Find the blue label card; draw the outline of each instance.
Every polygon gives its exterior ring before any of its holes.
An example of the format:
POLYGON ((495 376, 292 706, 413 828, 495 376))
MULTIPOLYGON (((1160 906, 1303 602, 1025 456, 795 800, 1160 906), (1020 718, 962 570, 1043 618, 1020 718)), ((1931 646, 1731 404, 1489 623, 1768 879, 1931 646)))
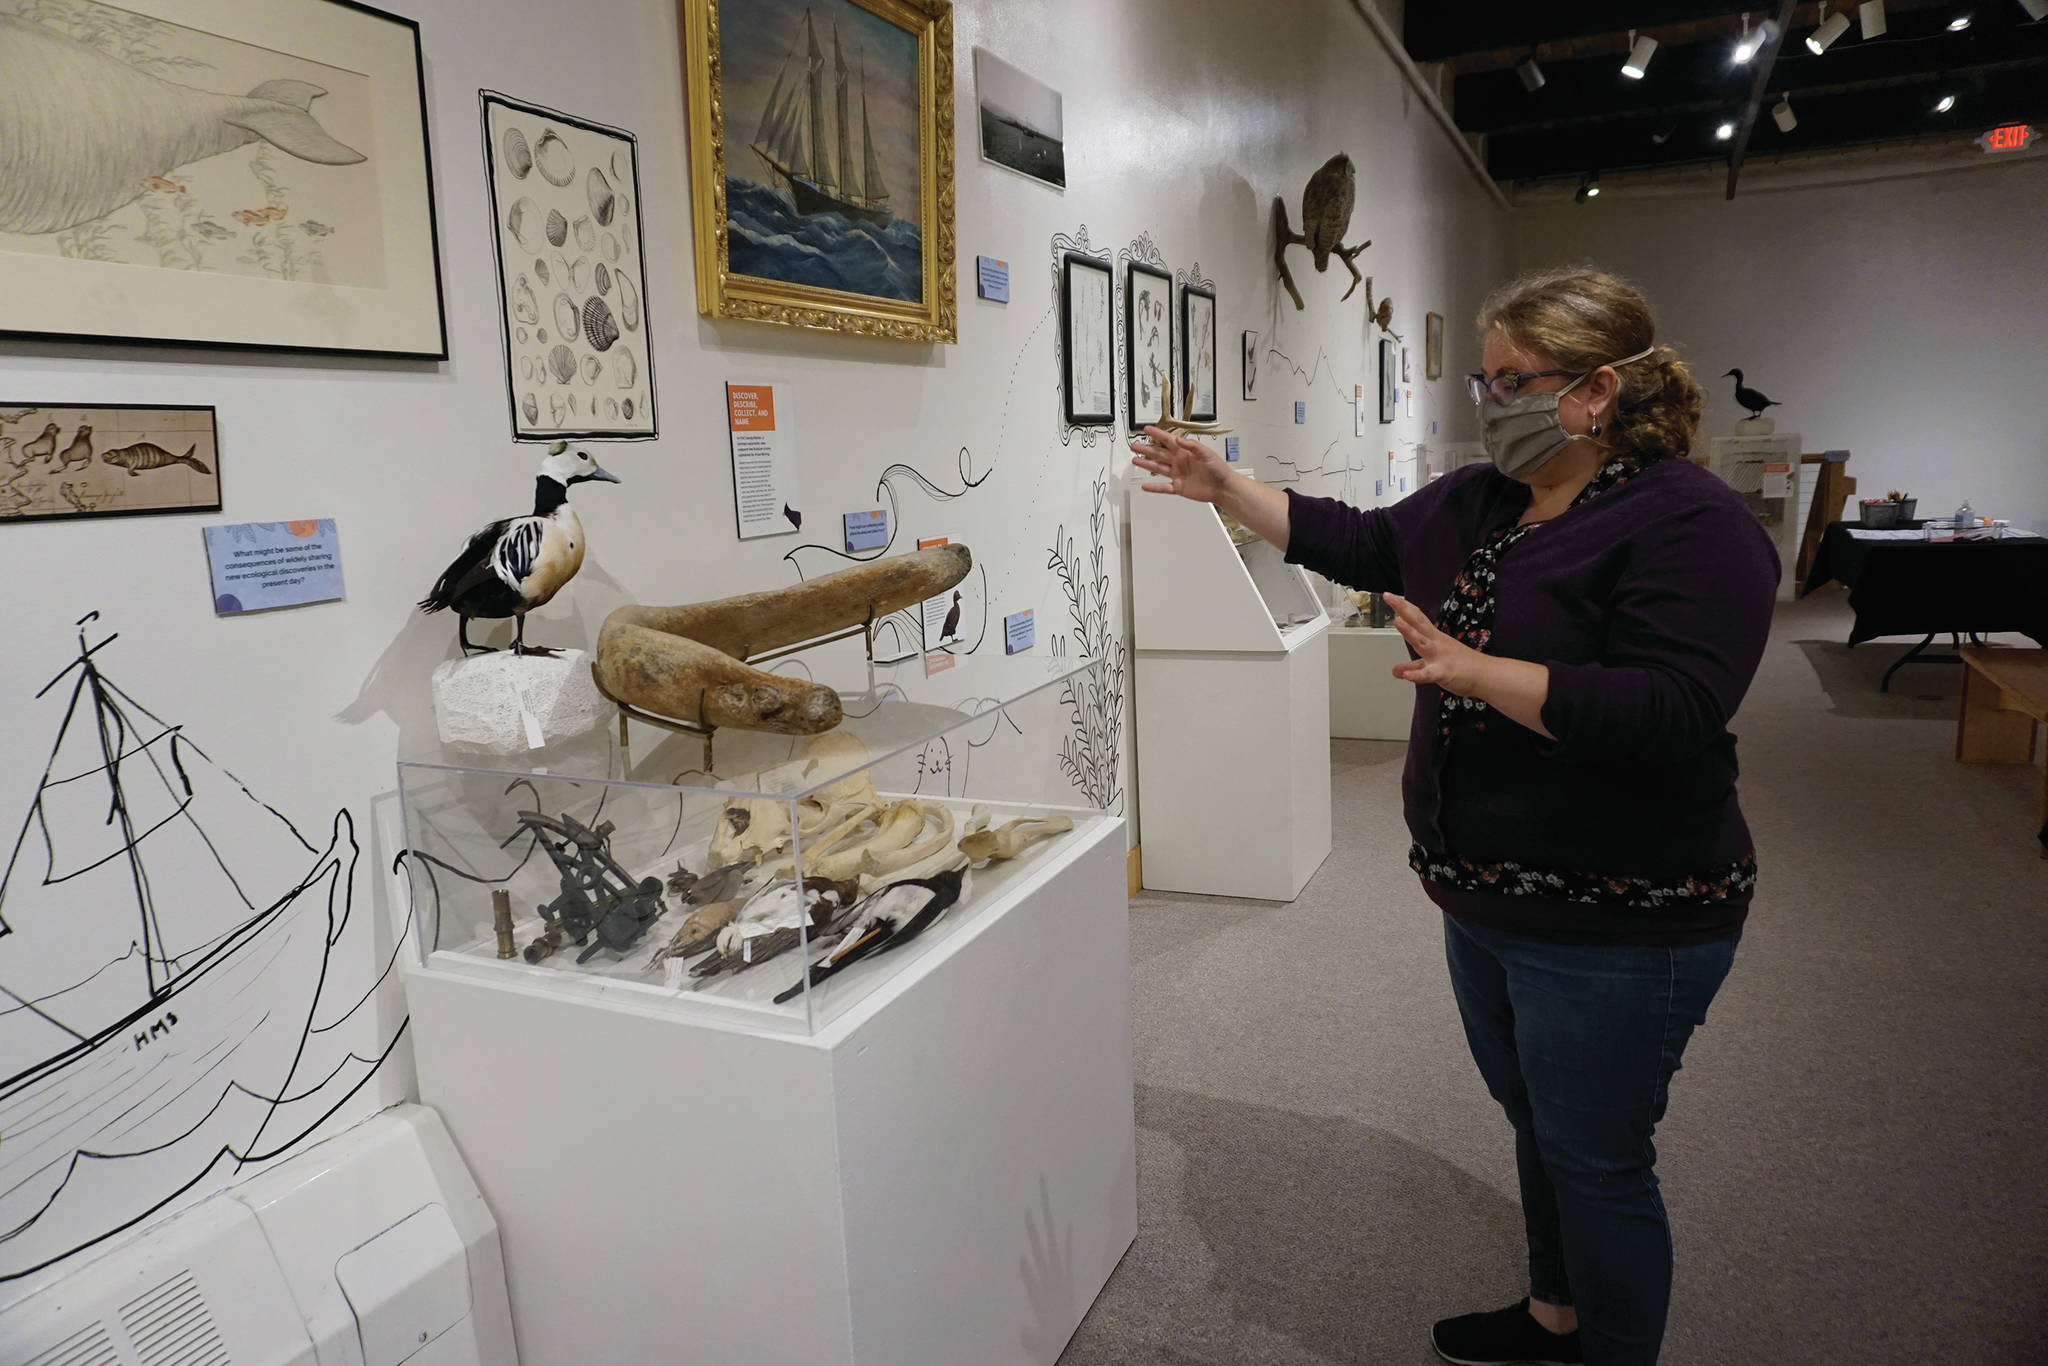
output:
POLYGON ((203 533, 209 561, 216 614, 226 615, 342 599, 344 590, 337 531, 333 518, 302 521, 234 524, 205 527, 203 533))
POLYGON ((1004 616, 1005 650, 1006 655, 1013 655, 1029 649, 1035 644, 1035 620, 1032 608, 1004 616))
POLYGON ((1399 491, 1403 493, 1408 492, 1408 477, 1402 476, 1399 481, 1399 491))
POLYGON ((1239 438, 1235 436, 1226 436, 1224 440, 1226 461, 1234 463, 1240 459, 1241 450, 1239 438))
POLYGON ((843 514, 844 547, 848 554, 885 548, 889 538, 887 510, 878 509, 867 511, 843 514))
POLYGON ((1307 406, 1305 401, 1297 400, 1294 404, 1294 420, 1296 424, 1305 424, 1307 420, 1307 406))
POLYGON ((1007 262, 983 255, 977 255, 977 293, 979 298, 1007 304, 1010 300, 1009 266, 1007 262))
POLYGON ((1374 493, 1375 497, 1383 496, 1384 492, 1384 485, 1382 480, 1375 480, 1374 493))

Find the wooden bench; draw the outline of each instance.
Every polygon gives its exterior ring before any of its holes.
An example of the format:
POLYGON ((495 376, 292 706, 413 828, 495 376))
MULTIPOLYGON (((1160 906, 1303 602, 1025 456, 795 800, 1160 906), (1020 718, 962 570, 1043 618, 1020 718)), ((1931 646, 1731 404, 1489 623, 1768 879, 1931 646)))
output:
MULTIPOLYGON (((1968 763, 2033 763, 2036 754, 2036 723, 2048 724, 2048 649, 1987 648, 1973 647, 1959 651, 1964 665, 1964 683, 1957 728, 1956 759, 1968 763)), ((2042 857, 2048 857, 2048 783, 2044 783, 2040 838, 2042 857)))

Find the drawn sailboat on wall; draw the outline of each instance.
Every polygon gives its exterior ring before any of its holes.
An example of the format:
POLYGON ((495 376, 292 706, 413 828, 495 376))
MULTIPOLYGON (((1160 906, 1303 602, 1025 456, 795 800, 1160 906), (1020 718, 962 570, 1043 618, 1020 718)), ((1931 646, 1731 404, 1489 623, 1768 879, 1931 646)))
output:
POLYGON ((886 227, 893 219, 889 191, 875 152, 867 103, 865 61, 862 57, 860 105, 860 163, 857 170, 851 152, 849 72, 835 23, 832 36, 832 98, 829 111, 824 97, 825 65, 812 12, 806 8, 801 29, 785 56, 751 147, 778 180, 786 183, 799 215, 835 213, 886 227), (800 47, 806 50, 800 71, 791 72, 800 47))
POLYGON ((395 1044, 404 1024, 375 1018, 382 971, 367 925, 349 915, 357 846, 348 810, 338 811, 323 848, 215 763, 188 735, 144 707, 103 672, 98 656, 117 636, 89 642, 81 621, 78 656, 37 696, 62 710, 54 746, 0 880, 0 1283, 33 1273, 299 1143, 367 1084, 395 1044), (360 1053, 347 1040, 378 1040, 360 1053))

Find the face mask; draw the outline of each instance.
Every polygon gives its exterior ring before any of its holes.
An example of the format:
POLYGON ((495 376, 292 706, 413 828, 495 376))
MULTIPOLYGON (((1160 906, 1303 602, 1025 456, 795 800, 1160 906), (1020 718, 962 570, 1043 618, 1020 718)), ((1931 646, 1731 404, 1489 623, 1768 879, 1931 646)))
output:
MULTIPOLYGON (((1590 438, 1566 432, 1559 417, 1559 400, 1588 377, 1584 374, 1557 392, 1520 395, 1504 406, 1489 399, 1482 407, 1482 441, 1495 467, 1506 476, 1521 480, 1543 467, 1571 442, 1590 438)), ((1654 348, 1650 348, 1612 363, 1616 367, 1646 358, 1654 348)))

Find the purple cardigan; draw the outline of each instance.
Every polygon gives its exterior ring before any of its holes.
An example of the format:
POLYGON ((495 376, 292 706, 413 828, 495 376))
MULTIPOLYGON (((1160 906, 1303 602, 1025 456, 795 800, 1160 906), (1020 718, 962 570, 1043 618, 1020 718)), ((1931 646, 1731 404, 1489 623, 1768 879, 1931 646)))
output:
MULTIPOLYGON (((1542 717, 1555 742, 1502 717, 1443 736, 1437 724, 1439 689, 1418 685, 1403 784, 1406 820, 1418 847, 1416 866, 1509 867, 1515 893, 1455 887, 1424 872, 1424 888, 1447 913, 1492 927, 1565 942, 1668 944, 1706 941, 1739 930, 1750 898, 1747 882, 1732 890, 1715 876, 1754 857, 1751 839, 1737 802, 1735 740, 1728 727, 1762 657, 1779 579, 1779 560, 1770 539, 1738 494, 1695 464, 1666 459, 1544 524, 1510 549, 1501 561, 1490 654, 1545 663, 1551 679, 1542 717), (1680 889, 1635 902, 1600 895, 1605 880, 1680 889)), ((1389 508, 1366 510, 1289 491, 1289 559, 1354 588, 1398 592, 1435 620, 1466 560, 1493 530, 1514 522, 1529 503, 1529 488, 1483 465, 1456 470, 1389 508)))

